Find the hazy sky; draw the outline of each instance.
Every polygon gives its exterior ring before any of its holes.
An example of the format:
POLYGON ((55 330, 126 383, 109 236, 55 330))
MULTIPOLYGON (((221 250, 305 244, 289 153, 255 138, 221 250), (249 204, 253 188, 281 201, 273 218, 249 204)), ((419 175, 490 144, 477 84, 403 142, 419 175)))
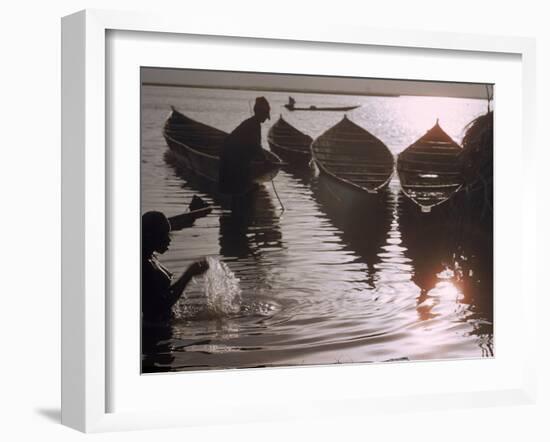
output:
POLYGON ((300 92, 327 93, 362 95, 419 95, 487 99, 487 93, 486 84, 440 82, 376 79, 278 74, 250 73, 238 72, 153 68, 141 67, 141 78, 142 84, 153 84, 254 90, 300 92))

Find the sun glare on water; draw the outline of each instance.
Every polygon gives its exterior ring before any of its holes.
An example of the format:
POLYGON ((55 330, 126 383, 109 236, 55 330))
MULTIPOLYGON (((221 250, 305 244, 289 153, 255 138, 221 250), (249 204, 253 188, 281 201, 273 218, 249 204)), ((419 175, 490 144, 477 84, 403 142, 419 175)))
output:
POLYGON ((450 135, 459 145, 462 140, 464 133, 464 126, 462 122, 461 116, 464 112, 464 107, 474 106, 478 106, 479 100, 471 100, 455 98, 439 97, 399 97, 399 105, 396 110, 398 119, 401 125, 405 126, 405 132, 411 134, 410 144, 429 130, 438 122, 442 129, 450 135))

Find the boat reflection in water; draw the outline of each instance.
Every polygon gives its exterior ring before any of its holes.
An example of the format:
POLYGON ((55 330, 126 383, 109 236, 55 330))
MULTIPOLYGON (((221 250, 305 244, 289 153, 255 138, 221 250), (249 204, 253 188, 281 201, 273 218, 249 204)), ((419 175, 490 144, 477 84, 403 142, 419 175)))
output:
POLYGON ((432 208, 430 212, 422 212, 415 203, 401 193, 399 200, 399 226, 407 255, 413 263, 412 281, 421 289, 417 299, 417 310, 420 321, 428 321, 436 318, 467 323, 469 328, 464 333, 476 336, 483 356, 493 356, 493 292, 492 273, 493 267, 492 236, 482 235, 478 228, 464 219, 461 214, 464 208, 460 201, 460 194, 437 206, 432 208))
POLYGON ((357 255, 358 259, 367 264, 368 270, 365 281, 371 288, 376 285, 375 268, 381 261, 380 255, 382 247, 386 242, 392 219, 391 192, 387 187, 374 194, 354 189, 324 174, 320 174, 311 184, 314 197, 319 204, 319 209, 326 214, 330 221, 338 230, 338 234, 345 245, 357 255))
POLYGON ((181 163, 174 160, 170 152, 166 153, 165 160, 174 167, 177 174, 183 181, 186 188, 193 188, 198 194, 206 195, 211 199, 216 210, 214 216, 219 214, 219 254, 229 261, 250 257, 260 259, 262 249, 277 248, 282 247, 282 235, 279 223, 279 216, 268 191, 261 185, 252 191, 233 202, 231 196, 220 193, 217 188, 217 183, 205 179, 182 167, 181 163))
POLYGON ((239 258, 261 259, 262 251, 282 247, 282 236, 278 221, 278 217, 271 199, 271 195, 262 187, 246 196, 239 203, 238 210, 224 210, 219 218, 220 228, 219 242, 221 255, 229 260, 239 258))

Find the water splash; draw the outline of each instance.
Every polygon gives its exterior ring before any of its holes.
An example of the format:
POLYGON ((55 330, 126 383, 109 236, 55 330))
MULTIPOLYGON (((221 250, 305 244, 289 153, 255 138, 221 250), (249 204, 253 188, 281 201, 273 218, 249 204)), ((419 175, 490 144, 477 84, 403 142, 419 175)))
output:
POLYGON ((224 316, 230 314, 234 314, 240 312, 241 296, 241 289, 239 285, 239 280, 229 268, 226 264, 213 257, 208 257, 209 270, 204 274, 204 291, 206 295, 207 311, 214 316, 224 316))
POLYGON ((200 303, 191 303, 187 296, 183 296, 174 306, 173 310, 174 314, 177 319, 205 319, 222 318, 236 314, 241 311, 241 289, 239 284, 239 280, 226 264, 213 257, 207 257, 209 269, 203 276, 194 278, 194 287, 193 291, 199 291, 200 303))

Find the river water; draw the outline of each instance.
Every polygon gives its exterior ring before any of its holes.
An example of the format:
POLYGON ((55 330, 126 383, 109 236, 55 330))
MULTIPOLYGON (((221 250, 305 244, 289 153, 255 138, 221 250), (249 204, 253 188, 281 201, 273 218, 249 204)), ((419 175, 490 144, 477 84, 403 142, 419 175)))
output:
MULTIPOLYGON (((285 208, 284 213, 270 184, 258 192, 247 212, 236 216, 223 207, 208 187, 175 169, 161 131, 172 105, 190 117, 229 132, 249 115, 257 92, 174 87, 144 86, 142 90, 142 211, 159 210, 170 216, 182 213, 195 193, 213 205, 212 213, 196 222, 194 227, 173 233, 171 247, 159 260, 177 276, 196 260, 208 256, 213 272, 190 283, 176 310, 177 317, 169 327, 153 334, 143 357, 143 372, 320 364, 494 357, 493 338, 492 266, 485 251, 472 249, 468 232, 460 232, 452 246, 441 238, 437 227, 427 233, 406 222, 398 179, 395 175, 376 213, 360 205, 333 204, 331 184, 312 170, 298 175, 282 170, 275 179, 275 187, 285 208)), ((382 140, 397 155, 434 125, 437 117, 442 128, 456 141, 461 142, 466 124, 486 111, 485 100, 421 97, 380 97, 292 94, 298 104, 323 106, 361 104, 347 116, 382 140)), ((343 118, 342 112, 288 112, 283 106, 289 94, 265 92, 272 108, 271 117, 262 127, 265 148, 268 129, 281 114, 290 123, 314 138, 343 118)))

